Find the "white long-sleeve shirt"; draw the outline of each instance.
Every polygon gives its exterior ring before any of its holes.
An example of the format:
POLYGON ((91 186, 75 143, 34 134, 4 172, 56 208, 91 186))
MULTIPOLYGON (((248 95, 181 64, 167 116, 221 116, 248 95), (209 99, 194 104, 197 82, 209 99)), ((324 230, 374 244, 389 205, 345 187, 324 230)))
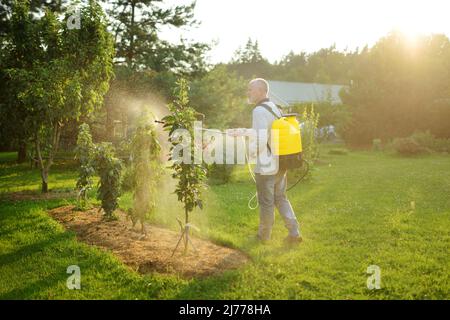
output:
MULTIPOLYGON (((273 121, 277 119, 274 115, 263 107, 259 105, 253 109, 252 116, 252 128, 257 132, 257 138, 250 143, 249 152, 256 155, 256 164, 254 172, 264 175, 276 174, 278 170, 278 160, 276 156, 273 156, 267 146, 270 141, 270 133, 273 121)), ((261 104, 263 103, 269 106, 276 115, 282 116, 281 112, 275 104, 272 101, 268 100, 260 103, 261 104)))

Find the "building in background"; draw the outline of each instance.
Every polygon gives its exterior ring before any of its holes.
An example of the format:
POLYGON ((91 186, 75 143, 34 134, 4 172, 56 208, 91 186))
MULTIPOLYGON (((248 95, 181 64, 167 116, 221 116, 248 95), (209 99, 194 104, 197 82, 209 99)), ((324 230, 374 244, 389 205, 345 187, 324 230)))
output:
POLYGON ((296 82, 276 81, 268 80, 270 89, 269 92, 269 97, 273 102, 282 107, 287 107, 293 104, 302 103, 315 103, 329 101, 333 104, 341 104, 342 102, 339 95, 340 90, 346 86, 342 85, 328 84, 310 83, 296 82))

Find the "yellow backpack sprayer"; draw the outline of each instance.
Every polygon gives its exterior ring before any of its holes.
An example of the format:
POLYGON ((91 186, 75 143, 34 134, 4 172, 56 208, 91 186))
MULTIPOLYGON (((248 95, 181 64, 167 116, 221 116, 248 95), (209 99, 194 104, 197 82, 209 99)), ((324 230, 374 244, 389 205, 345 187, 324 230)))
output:
POLYGON ((281 117, 274 113, 272 109, 267 104, 262 104, 258 106, 261 106, 275 116, 276 120, 273 121, 271 126, 272 132, 278 133, 271 137, 271 144, 270 149, 273 154, 274 155, 279 157, 279 169, 288 169, 297 168, 302 166, 302 146, 299 121, 297 121, 295 113, 282 115, 281 117))
MULTIPOLYGON (((276 118, 272 123, 271 128, 272 132, 276 132, 277 134, 272 135, 270 144, 268 147, 272 154, 278 157, 278 164, 279 170, 284 170, 300 168, 306 166, 302 174, 293 185, 286 189, 288 191, 295 187, 299 182, 305 178, 309 170, 309 165, 307 161, 303 159, 302 154, 303 149, 302 145, 300 129, 300 125, 297 119, 298 114, 294 113, 284 114, 281 117, 274 112, 271 107, 264 103, 259 105, 264 108, 276 118)), ((258 197, 256 192, 249 201, 247 206, 252 210, 256 209, 259 205, 252 206, 251 203, 258 197)), ((253 173, 251 170, 250 165, 248 165, 249 171, 256 184, 256 181, 253 173)))

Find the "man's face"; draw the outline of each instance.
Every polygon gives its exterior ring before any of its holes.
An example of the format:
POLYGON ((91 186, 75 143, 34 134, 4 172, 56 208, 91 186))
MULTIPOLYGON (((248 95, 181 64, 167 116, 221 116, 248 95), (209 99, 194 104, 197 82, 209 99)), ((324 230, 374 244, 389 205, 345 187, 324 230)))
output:
POLYGON ((247 91, 247 95, 248 101, 251 105, 252 104, 256 103, 264 98, 264 93, 262 89, 254 83, 250 83, 248 86, 247 91))

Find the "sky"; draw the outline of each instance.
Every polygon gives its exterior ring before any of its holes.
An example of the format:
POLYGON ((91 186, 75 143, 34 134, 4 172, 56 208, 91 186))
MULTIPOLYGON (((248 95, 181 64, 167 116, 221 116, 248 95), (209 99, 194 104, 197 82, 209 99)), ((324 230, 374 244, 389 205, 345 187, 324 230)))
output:
MULTIPOLYGON (((338 50, 361 48, 367 45, 371 46, 379 39, 395 29, 399 30, 412 37, 417 34, 444 33, 450 38, 450 0, 444 0, 275 0, 197 0, 195 18, 202 23, 198 28, 186 30, 163 30, 162 37, 175 42, 181 35, 186 38, 208 43, 217 42, 209 54, 210 62, 215 63, 229 61, 238 47, 244 46, 249 37, 258 41, 263 56, 273 63, 292 51, 297 53, 303 51, 312 52, 335 44, 338 50)), ((190 3, 190 0, 170 0, 166 2, 175 4, 190 3)))

